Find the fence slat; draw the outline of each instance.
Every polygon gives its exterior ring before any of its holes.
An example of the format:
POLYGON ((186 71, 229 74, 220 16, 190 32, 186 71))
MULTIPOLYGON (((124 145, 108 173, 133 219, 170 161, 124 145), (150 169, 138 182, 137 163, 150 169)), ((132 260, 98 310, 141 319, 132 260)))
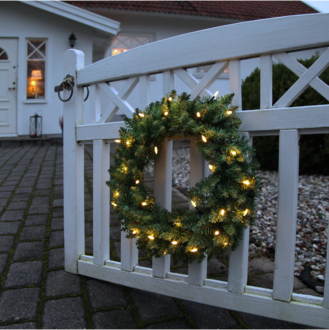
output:
POLYGON ((261 55, 260 58, 260 72, 261 76, 260 80, 261 84, 260 89, 260 108, 262 109, 266 109, 272 107, 272 69, 273 65, 272 64, 272 56, 270 55, 261 55))
POLYGON ((231 60, 229 63, 229 73, 230 89, 230 93, 234 93, 235 94, 232 101, 232 105, 238 107, 238 111, 242 110, 242 106, 241 95, 242 94, 241 89, 241 64, 240 60, 231 60))
POLYGON ((297 216, 298 186, 299 154, 299 141, 298 130, 281 130, 279 141, 279 175, 278 198, 277 223, 275 253, 275 263, 273 293, 273 299, 290 302, 293 286, 295 251, 297 216))
POLYGON ((94 85, 89 86, 90 93, 89 98, 89 118, 90 124, 94 124, 98 122, 100 120, 101 116, 101 107, 100 90, 98 85, 96 84, 92 84, 94 85))
POLYGON ((140 100, 139 105, 140 103, 140 109, 143 110, 149 105, 151 101, 150 92, 150 75, 141 75, 143 76, 139 76, 139 90, 140 100))
POLYGON ((109 174, 108 170, 110 165, 110 143, 106 143, 102 140, 94 140, 93 149, 93 256, 94 254, 93 263, 99 265, 104 265, 106 260, 109 259, 109 241, 110 219, 109 194, 109 188, 105 182, 109 180, 109 174))
MULTIPOLYGON (((242 239, 237 249, 229 253, 229 259, 228 282, 228 291, 242 294, 244 292, 248 277, 248 268, 249 246, 249 235, 250 231, 249 227, 244 230, 243 234, 242 239)), ((249 141, 249 145, 253 144, 248 132, 240 132, 240 134, 250 139, 249 141)))
MULTIPOLYGON (((204 173, 204 164, 205 164, 204 160, 198 151, 197 146, 197 141, 196 137, 191 137, 190 142, 190 187, 194 187, 197 183, 203 179, 204 173)), ((195 285, 199 285, 199 286, 203 285, 205 279, 207 275, 207 258, 200 263, 196 261, 188 264, 188 283, 195 285)), ((190 208, 193 208, 192 204, 190 204, 190 208)))
POLYGON ((163 92, 164 96, 171 92, 174 88, 174 72, 170 70, 171 71, 167 71, 163 72, 163 92))
MULTIPOLYGON (((172 152, 173 140, 169 141, 166 137, 162 145, 161 152, 159 158, 155 161, 154 170, 154 194, 157 204, 166 209, 171 211, 172 197, 172 152)), ((170 256, 167 255, 157 259, 153 257, 152 261, 153 275, 155 277, 165 277, 165 275, 170 269, 170 256)))
POLYGON ((125 237, 127 232, 121 231, 121 270, 132 272, 134 268, 138 263, 138 250, 136 247, 136 243, 137 239, 129 239, 125 237))
MULTIPOLYGON (((73 88, 73 95, 70 101, 63 104, 64 128, 63 162, 64 172, 64 234, 65 256, 65 270, 74 273, 78 273, 78 260, 80 255, 84 254, 85 249, 84 238, 84 147, 78 145, 76 141, 75 130, 76 125, 83 125, 83 88, 77 88, 76 83, 73 88)), ((64 75, 69 74, 76 78, 76 71, 84 67, 84 56, 83 52, 76 50, 67 50, 64 55, 64 75)), ((69 91, 64 90, 64 97, 69 97, 69 91)))

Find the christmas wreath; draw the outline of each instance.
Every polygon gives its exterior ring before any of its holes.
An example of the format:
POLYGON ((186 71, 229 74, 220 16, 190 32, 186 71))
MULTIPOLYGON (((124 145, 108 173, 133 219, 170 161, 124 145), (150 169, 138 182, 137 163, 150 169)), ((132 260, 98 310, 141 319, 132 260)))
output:
POLYGON ((190 95, 184 93, 178 97, 173 90, 168 97, 164 97, 161 102, 151 103, 143 112, 136 108, 133 118, 125 118, 126 127, 120 127, 120 139, 115 154, 115 163, 110 168, 111 181, 107 182, 111 190, 112 196, 111 203, 117 212, 122 224, 122 230, 127 232, 127 238, 137 238, 137 246, 151 256, 160 257, 166 254, 171 254, 175 262, 202 261, 207 255, 209 259, 212 255, 235 249, 238 245, 243 233, 243 229, 252 223, 255 206, 254 198, 258 185, 255 174, 258 164, 254 157, 254 149, 248 144, 248 140, 236 131, 242 122, 235 114, 236 107, 230 106, 233 94, 219 98, 190 100, 190 95), (187 191, 187 195, 193 206, 191 210, 175 209, 171 212, 157 205, 152 193, 145 185, 143 171, 160 156, 162 143, 166 137, 175 137, 196 136, 198 151, 207 162, 212 173, 187 191))

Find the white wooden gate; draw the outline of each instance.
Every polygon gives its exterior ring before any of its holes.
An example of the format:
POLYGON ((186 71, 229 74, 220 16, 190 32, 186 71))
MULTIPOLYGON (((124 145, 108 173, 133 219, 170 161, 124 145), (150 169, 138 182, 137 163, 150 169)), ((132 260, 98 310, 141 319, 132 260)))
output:
MULTIPOLYGON (((292 102, 310 85, 329 101, 329 87, 317 77, 329 66, 329 47, 308 70, 292 58, 289 52, 329 46, 329 14, 312 14, 271 19, 228 25, 178 36, 146 45, 84 67, 84 54, 77 50, 68 50, 64 57, 64 73, 73 75, 76 82, 72 99, 64 105, 64 205, 65 269, 70 272, 140 289, 229 309, 325 328, 329 327, 329 271, 326 272, 324 298, 292 293, 293 287, 298 187, 299 148, 298 143, 300 134, 328 133, 329 121, 329 105, 310 106, 289 108, 292 102), (163 73, 163 94, 173 90, 175 76, 183 80, 191 89, 192 98, 211 95, 207 89, 229 64, 230 74, 230 91, 235 93, 233 104, 241 108, 241 91, 240 60, 260 56, 261 82, 261 109, 256 111, 242 111, 238 113, 243 122, 239 130, 248 136, 279 135, 279 183, 274 280, 273 290, 255 287, 247 285, 249 228, 245 231, 243 240, 238 249, 230 254, 228 282, 206 279, 206 262, 189 264, 188 275, 170 273, 170 255, 153 261, 153 269, 138 266, 138 254, 134 240, 127 240, 123 232, 121 238, 121 262, 111 261, 109 251, 110 214, 109 207, 109 190, 105 183, 108 179, 109 157, 109 146, 118 136, 118 129, 124 122, 109 122, 119 108, 126 116, 131 117, 133 110, 126 100, 136 85, 140 85, 140 109, 150 103, 150 74, 163 73), (93 143, 93 256, 85 256, 84 239, 84 143, 93 143), (299 79, 273 106, 272 101, 272 57, 276 58, 298 75, 299 79), (83 86, 90 86, 91 96, 90 121, 83 123, 83 86), (198 82, 185 68, 213 64, 208 73, 198 82), (104 91, 113 102, 105 109, 100 109, 99 90, 104 91), (116 91, 111 82, 126 79, 121 91, 116 91)), ((172 142, 166 140, 162 157, 155 165, 155 195, 163 207, 171 210, 171 160, 172 142)), ((192 143, 191 154, 191 186, 203 178, 202 161, 192 143)))

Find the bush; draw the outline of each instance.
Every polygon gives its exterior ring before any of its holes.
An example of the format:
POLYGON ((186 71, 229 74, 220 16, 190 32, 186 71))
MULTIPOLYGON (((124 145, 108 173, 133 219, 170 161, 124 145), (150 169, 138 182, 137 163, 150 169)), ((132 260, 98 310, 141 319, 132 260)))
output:
MULTIPOLYGON (((329 175, 329 141, 329 134, 316 134, 312 135, 301 135, 300 142, 300 174, 322 174, 329 175)), ((253 144, 256 149, 256 154, 262 170, 278 170, 278 160, 279 136, 264 136, 262 137, 254 137, 253 144)), ((242 110, 252 110, 260 108, 260 69, 256 68, 242 83, 242 110)), ((298 76, 296 75, 282 64, 273 64, 273 104, 298 80, 298 76)), ((302 106, 328 104, 329 102, 316 91, 312 87, 308 87, 293 103, 291 106, 302 106)), ((308 68, 317 60, 318 56, 314 56, 306 60, 297 60, 304 66, 308 68)), ((319 76, 325 83, 329 85, 329 69, 327 69, 319 76)))

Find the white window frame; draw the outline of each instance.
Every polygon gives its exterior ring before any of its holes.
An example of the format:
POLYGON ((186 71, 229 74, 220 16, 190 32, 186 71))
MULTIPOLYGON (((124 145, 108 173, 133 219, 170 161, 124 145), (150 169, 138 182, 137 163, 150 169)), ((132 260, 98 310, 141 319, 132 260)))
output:
MULTIPOLYGON (((193 73, 194 77, 198 79, 202 79, 206 73, 201 72, 197 72, 197 68, 193 68, 193 73)), ((219 79, 223 79, 228 80, 229 78, 229 73, 222 73, 221 75, 216 78, 219 79)))

